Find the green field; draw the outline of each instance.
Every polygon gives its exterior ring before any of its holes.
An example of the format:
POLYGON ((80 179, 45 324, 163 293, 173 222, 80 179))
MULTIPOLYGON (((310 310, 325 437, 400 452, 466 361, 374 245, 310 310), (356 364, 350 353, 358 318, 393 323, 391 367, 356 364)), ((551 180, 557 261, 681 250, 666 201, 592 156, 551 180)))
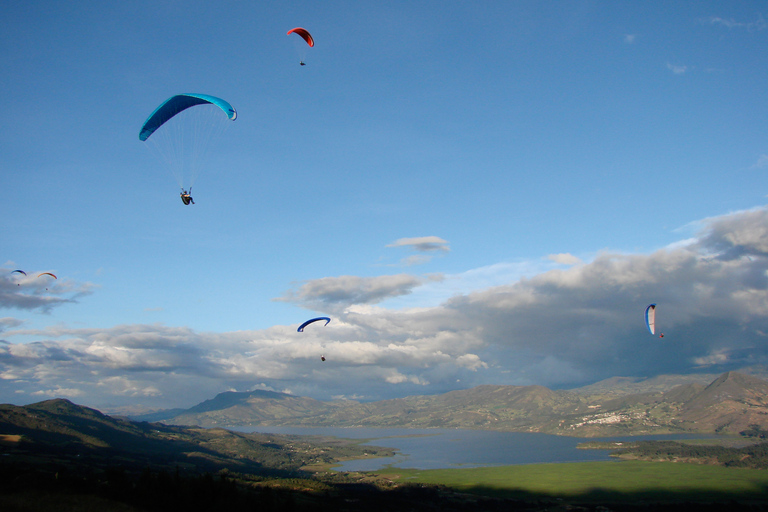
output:
POLYGON ((665 462, 621 461, 522 465, 460 469, 423 470, 393 468, 379 473, 401 483, 439 484, 466 492, 499 497, 522 499, 561 498, 570 501, 601 502, 661 502, 678 501, 695 502, 730 501, 749 502, 753 501, 768 502, 768 471, 717 466, 665 462))

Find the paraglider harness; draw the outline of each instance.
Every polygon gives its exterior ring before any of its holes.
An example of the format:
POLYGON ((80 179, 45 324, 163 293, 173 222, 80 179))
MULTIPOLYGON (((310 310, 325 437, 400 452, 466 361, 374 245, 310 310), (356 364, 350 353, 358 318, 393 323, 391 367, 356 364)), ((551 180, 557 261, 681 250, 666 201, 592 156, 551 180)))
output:
POLYGON ((182 192, 180 194, 181 199, 185 205, 194 204, 195 204, 193 199, 190 194, 191 194, 191 187, 189 192, 188 192, 182 188, 182 192))

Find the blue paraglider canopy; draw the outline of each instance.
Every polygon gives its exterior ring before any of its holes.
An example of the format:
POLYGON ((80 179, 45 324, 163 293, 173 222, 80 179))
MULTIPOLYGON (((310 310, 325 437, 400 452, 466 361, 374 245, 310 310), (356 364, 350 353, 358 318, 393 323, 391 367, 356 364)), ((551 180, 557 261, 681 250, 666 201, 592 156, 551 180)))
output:
POLYGON ((332 320, 328 317, 319 317, 308 320, 299 326, 297 332, 303 332, 303 329, 308 325, 314 322, 324 320, 326 321, 325 325, 329 325, 327 324, 332 320))
POLYGON ((139 137, 140 141, 146 141, 159 127, 179 113, 193 106, 204 104, 211 104, 220 108, 227 116, 231 120, 235 120, 237 116, 235 109, 227 101, 213 96, 202 94, 182 94, 171 97, 167 100, 154 111, 145 122, 141 129, 139 137))

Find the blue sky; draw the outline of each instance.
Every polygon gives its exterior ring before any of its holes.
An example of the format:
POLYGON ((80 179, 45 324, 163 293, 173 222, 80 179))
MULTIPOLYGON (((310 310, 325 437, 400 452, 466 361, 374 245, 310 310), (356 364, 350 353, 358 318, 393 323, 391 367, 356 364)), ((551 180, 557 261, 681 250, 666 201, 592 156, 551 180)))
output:
POLYGON ((616 375, 641 376, 764 363, 766 236, 765 232, 768 111, 767 10, 763 2, 261 2, 40 2, 7 6, 0 22, 3 137, 0 141, 0 263, 4 273, 0 303, 0 400, 21 404, 57 395, 102 408, 189 406, 224 390, 263 387, 313 396, 373 399, 441 391, 485 383, 572 386, 616 375), (137 137, 145 118, 169 96, 186 91, 224 97, 239 115, 210 152, 194 188, 195 206, 183 206, 173 177, 137 137), (658 313, 677 326, 677 344, 648 339, 642 325, 623 325, 649 302, 664 302, 658 313), (696 293, 735 282, 724 317, 711 314, 711 303, 696 293), (288 30, 299 25, 311 30, 316 42, 302 67, 288 30), (297 338, 296 325, 319 313, 335 318, 329 326, 297 338), (9 275, 16 268, 59 275, 53 287, 9 275), (523 316, 548 324, 540 332, 512 321, 523 316), (635 356, 647 342, 656 344, 646 357, 635 356), (318 367, 318 352, 328 352, 328 364, 318 367))

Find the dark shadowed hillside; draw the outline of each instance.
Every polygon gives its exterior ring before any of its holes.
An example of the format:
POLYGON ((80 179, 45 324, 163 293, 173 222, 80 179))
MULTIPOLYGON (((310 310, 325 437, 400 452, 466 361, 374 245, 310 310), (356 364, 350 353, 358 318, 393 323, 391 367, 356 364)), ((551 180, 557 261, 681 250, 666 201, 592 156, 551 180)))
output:
POLYGON ((361 448, 349 442, 330 439, 238 433, 219 429, 206 429, 164 425, 159 423, 134 422, 110 417, 90 408, 79 406, 61 398, 26 406, 0 405, 0 434, 3 440, 4 453, 33 457, 37 454, 59 453, 77 466, 97 467, 115 464, 115 459, 130 467, 153 467, 171 469, 178 467, 199 471, 213 471, 224 469, 253 473, 293 472, 308 464, 330 463, 338 459, 376 453, 381 450, 370 447, 361 448))
MULTIPOLYGON (((315 469, 322 469, 342 458, 393 455, 392 451, 332 438, 238 434, 220 429, 210 430, 131 422, 106 416, 97 411, 60 399, 23 406, 0 405, 0 510, 10 512, 171 511, 256 510, 264 512, 281 512, 293 510, 333 511, 337 512, 411 510, 438 512, 477 510, 507 511, 522 502, 467 495, 434 486, 397 484, 388 479, 356 474, 315 473, 301 468, 306 464, 316 464, 315 469)), ((533 495, 530 501, 535 504, 542 500, 533 495)))

